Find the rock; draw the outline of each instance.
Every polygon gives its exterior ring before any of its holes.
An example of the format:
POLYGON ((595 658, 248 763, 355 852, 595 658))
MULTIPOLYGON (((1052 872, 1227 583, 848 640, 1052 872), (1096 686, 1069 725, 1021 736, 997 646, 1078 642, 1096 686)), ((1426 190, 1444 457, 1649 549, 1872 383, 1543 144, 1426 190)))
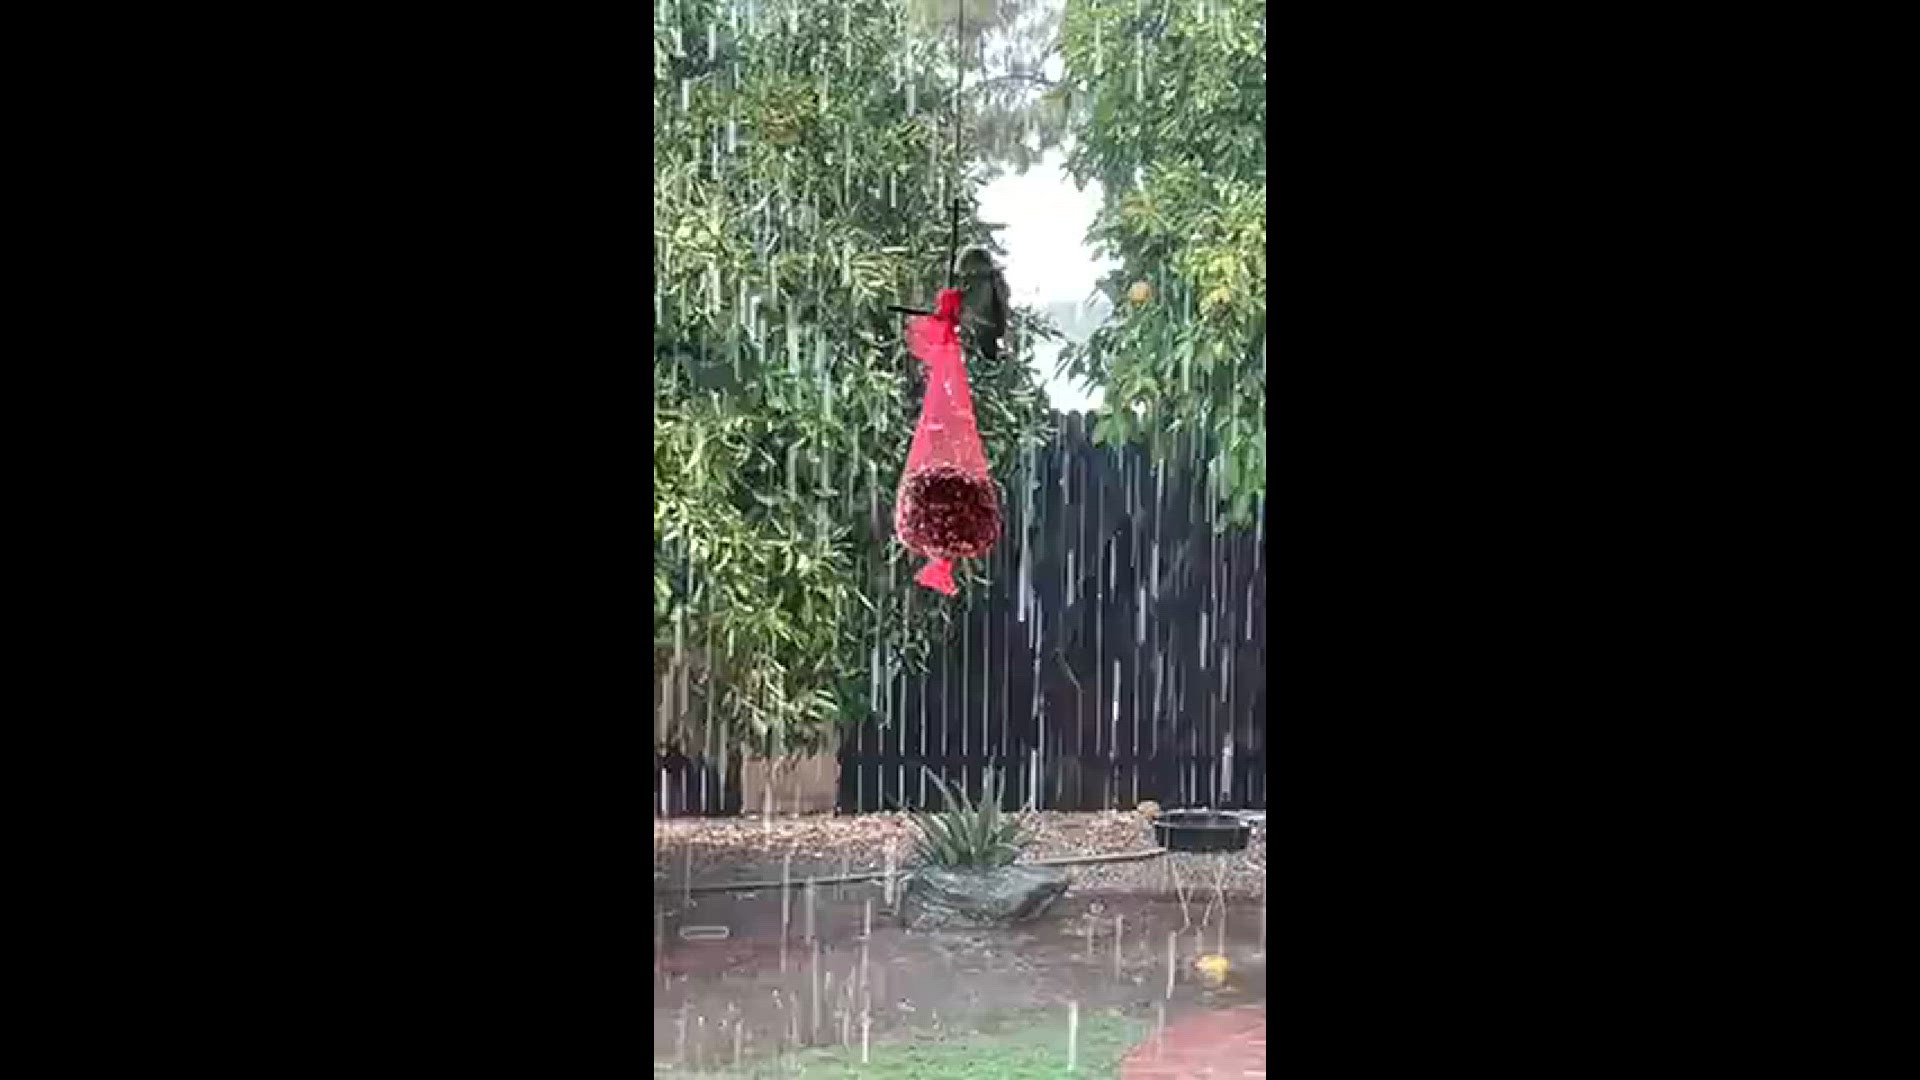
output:
POLYGON ((1042 914, 1066 889, 1070 880, 1064 870, 1057 867, 1011 866, 986 871, 922 868, 907 876, 901 901, 902 921, 914 929, 936 929, 953 926, 998 926, 1030 920, 1042 914))

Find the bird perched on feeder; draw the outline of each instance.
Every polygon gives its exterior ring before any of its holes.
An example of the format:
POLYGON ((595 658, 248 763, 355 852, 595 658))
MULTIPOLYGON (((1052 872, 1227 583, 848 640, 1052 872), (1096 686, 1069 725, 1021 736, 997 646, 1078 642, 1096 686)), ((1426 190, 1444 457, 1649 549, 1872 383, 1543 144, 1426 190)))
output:
POLYGON ((979 245, 969 245, 960 252, 957 259, 956 278, 962 296, 961 325, 968 333, 975 350, 987 360, 997 360, 999 343, 1006 335, 1009 313, 1009 292, 1004 276, 996 266, 989 251, 979 245))

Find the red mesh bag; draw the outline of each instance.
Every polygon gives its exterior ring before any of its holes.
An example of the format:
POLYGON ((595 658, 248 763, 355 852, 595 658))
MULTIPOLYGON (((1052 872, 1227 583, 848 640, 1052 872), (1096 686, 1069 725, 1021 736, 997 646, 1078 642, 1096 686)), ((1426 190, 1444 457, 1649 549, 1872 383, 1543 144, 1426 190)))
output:
POLYGON ((914 578, 918 583, 952 597, 958 592, 952 577, 952 559, 985 556, 997 539, 1000 527, 998 495, 984 455, 957 332, 961 296, 956 289, 942 289, 933 315, 909 319, 906 333, 909 350, 927 365, 927 389, 896 503, 896 534, 905 546, 930 560, 914 578))

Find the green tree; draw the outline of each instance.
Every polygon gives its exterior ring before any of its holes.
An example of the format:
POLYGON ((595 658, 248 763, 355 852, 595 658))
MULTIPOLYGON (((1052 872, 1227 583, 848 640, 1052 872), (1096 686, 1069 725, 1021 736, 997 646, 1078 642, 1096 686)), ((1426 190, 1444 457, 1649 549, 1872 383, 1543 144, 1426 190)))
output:
MULTIPOLYGON (((657 742, 687 744, 696 730, 711 749, 787 754, 820 748, 839 725, 865 719, 878 675, 920 660, 948 616, 947 602, 911 584, 914 560, 891 539, 893 497, 919 406, 918 363, 903 350, 901 318, 887 304, 928 307, 946 278, 951 198, 969 199, 979 171, 954 174, 951 67, 941 67, 941 42, 916 35, 904 0, 725 4, 712 0, 669 0, 655 7, 654 87, 655 247, 654 544, 655 668, 664 692, 657 742)), ((1045 404, 1026 364, 1033 339, 1051 332, 1029 312, 1015 312, 1013 343, 997 363, 969 360, 982 438, 1002 482, 1043 431, 1045 404)), ((986 239, 971 228, 961 242, 986 239)))
POLYGON ((916 31, 953 49, 955 41, 966 66, 963 98, 963 154, 977 161, 985 179, 1009 170, 1024 172, 1048 150, 1063 145, 1073 114, 1069 107, 1073 99, 1064 86, 1045 77, 1046 60, 1061 50, 1062 0, 911 0, 916 31))
POLYGON ((1265 6, 1253 0, 1069 0, 1063 33, 1067 92, 1079 99, 1067 167, 1078 183, 1099 180, 1105 199, 1091 232, 1097 253, 1120 264, 1100 285, 1114 307, 1114 319, 1066 354, 1070 372, 1103 385, 1106 394, 1094 435, 1102 441, 1144 438, 1161 458, 1204 461, 1221 526, 1250 523, 1265 492, 1266 191, 1265 6))

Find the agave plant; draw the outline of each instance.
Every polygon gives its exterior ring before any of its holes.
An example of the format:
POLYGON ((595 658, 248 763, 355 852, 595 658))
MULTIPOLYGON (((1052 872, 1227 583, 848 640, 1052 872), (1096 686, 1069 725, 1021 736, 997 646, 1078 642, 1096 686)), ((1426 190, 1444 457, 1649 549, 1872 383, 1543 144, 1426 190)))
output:
POLYGON ((914 850, 920 864, 950 869, 992 869, 1010 864, 1030 838, 1017 817, 1001 813, 999 777, 989 768, 983 778, 983 795, 978 804, 971 802, 962 789, 957 796, 941 778, 924 769, 940 791, 946 808, 938 814, 918 812, 911 817, 919 829, 914 850))

